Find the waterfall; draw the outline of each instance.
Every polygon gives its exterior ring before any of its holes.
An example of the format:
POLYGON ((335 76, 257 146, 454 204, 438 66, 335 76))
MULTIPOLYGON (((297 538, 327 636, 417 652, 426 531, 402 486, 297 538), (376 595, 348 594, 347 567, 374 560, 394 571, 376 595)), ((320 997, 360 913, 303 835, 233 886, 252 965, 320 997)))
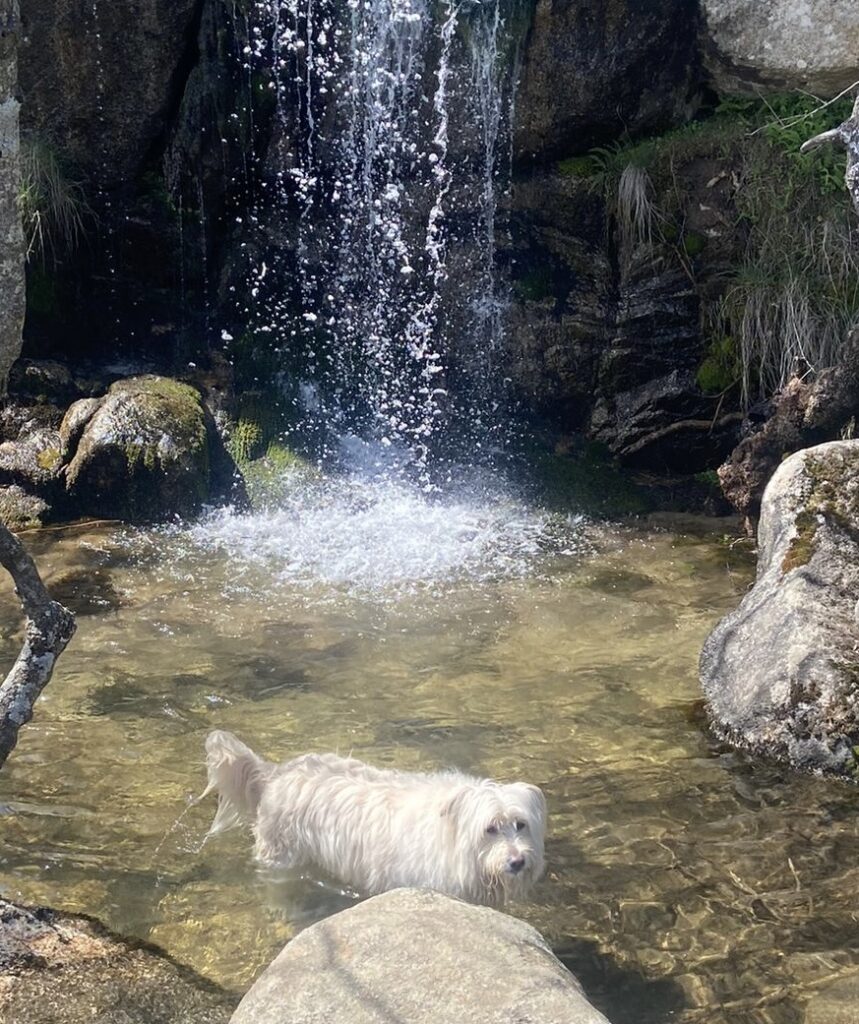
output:
POLYGON ((270 357, 256 376, 277 378, 298 413, 297 437, 312 435, 320 463, 276 471, 276 459, 262 460, 262 488, 251 514, 221 508, 182 535, 182 544, 227 555, 231 585, 286 592, 289 601, 389 603, 500 579, 520 579, 559 559, 578 558, 588 545, 581 519, 532 507, 490 457, 505 439, 504 394, 499 352, 503 338, 506 285, 496 250, 512 165, 511 126, 520 37, 527 21, 523 0, 264 0, 253 5, 245 68, 257 109, 244 112, 259 127, 268 117, 272 130, 252 133, 259 145, 253 157, 260 186, 245 242, 252 270, 241 302, 263 356, 280 355, 280 377, 270 357))
POLYGON ((493 393, 494 359, 502 326, 504 291, 496 266, 495 238, 499 194, 509 173, 510 116, 515 82, 515 31, 503 0, 265 0, 256 4, 247 56, 249 67, 265 73, 276 100, 274 133, 268 154, 271 214, 290 226, 288 252, 256 259, 250 291, 259 304, 257 331, 288 353, 312 393, 316 416, 339 432, 372 438, 391 454, 387 466, 414 471, 427 487, 441 441, 470 427, 482 435, 491 430, 501 400, 493 393))

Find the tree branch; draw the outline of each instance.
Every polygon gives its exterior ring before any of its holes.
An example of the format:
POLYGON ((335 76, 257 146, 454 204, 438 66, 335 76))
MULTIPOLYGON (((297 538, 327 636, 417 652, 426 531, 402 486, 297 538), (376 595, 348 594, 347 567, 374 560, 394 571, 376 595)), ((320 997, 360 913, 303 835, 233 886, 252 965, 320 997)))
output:
POLYGON ((32 559, 15 536, 0 523, 0 564, 10 573, 27 619, 24 643, 16 661, 0 687, 0 768, 16 745, 19 729, 31 719, 35 702, 50 679, 56 661, 74 634, 76 626, 73 614, 61 604, 51 600, 32 559))
POLYGON ((847 164, 845 174, 845 183, 856 210, 859 215, 859 92, 856 98, 851 116, 839 126, 809 139, 801 147, 801 152, 806 153, 828 143, 832 143, 846 150, 847 156, 847 164))

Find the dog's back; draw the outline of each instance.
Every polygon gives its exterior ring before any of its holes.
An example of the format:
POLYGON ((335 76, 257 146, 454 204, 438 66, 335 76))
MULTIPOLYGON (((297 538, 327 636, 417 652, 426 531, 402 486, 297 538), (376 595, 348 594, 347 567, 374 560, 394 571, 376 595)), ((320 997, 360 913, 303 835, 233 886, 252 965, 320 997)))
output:
POLYGON ((262 792, 274 766, 262 759, 230 732, 218 730, 209 734, 206 741, 206 758, 208 777, 208 784, 203 796, 213 791, 217 791, 219 800, 217 813, 209 830, 209 836, 224 831, 244 822, 251 822, 255 816, 262 792))

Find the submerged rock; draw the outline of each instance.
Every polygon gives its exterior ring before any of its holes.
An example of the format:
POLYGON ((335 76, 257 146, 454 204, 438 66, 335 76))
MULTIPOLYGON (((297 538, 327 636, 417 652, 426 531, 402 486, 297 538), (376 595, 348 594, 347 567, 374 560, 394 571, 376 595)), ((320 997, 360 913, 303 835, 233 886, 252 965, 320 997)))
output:
POLYGON ((25 908, 0 898, 0 1024, 155 1024, 225 1024, 236 1001, 229 993, 175 963, 151 947, 121 939, 93 921, 43 908, 25 908))
POLYGON ((403 889, 378 896, 314 925, 292 940, 246 994, 230 1024, 389 1024, 397 1020, 413 1024, 491 1024, 607 1024, 606 1018, 587 1001, 576 978, 556 959, 539 933, 519 920, 487 908, 472 906, 434 892, 403 889))
POLYGON ((859 5, 851 0, 702 0, 704 58, 720 92, 740 92, 759 95, 762 89, 783 92, 800 89, 830 97, 859 79, 859 5))
POLYGON ((719 731, 738 744, 810 769, 855 774, 857 765, 856 746, 859 742, 859 603, 859 441, 838 441, 797 452, 781 465, 764 492, 758 537, 759 559, 756 583, 737 609, 724 618, 708 638, 701 654, 700 673, 712 720, 719 731))
POLYGON ((79 513, 138 521, 174 515, 194 515, 224 484, 212 471, 213 455, 223 456, 223 446, 195 388, 168 378, 147 375, 119 381, 111 385, 107 395, 98 400, 84 399, 70 406, 59 432, 68 461, 65 474, 67 494, 79 513))
POLYGON ((859 1016, 856 1009, 859 1004, 859 972, 853 972, 826 984, 811 998, 806 1008, 803 1024, 855 1024, 859 1016))

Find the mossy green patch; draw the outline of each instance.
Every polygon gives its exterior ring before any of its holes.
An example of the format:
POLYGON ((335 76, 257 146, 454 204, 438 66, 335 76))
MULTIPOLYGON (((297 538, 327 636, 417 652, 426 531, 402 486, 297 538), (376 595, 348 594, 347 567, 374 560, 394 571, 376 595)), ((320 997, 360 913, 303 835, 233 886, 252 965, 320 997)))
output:
POLYGON ((47 447, 36 454, 36 462, 39 467, 46 471, 52 471, 59 463, 62 456, 61 452, 58 448, 52 447, 47 447))
POLYGON ((243 476, 249 500, 253 509, 258 510, 276 506, 280 503, 287 488, 294 485, 296 476, 300 476, 307 480, 314 479, 318 476, 316 468, 304 458, 281 442, 272 441, 262 457, 237 464, 243 476))
POLYGON ((706 355, 696 374, 697 384, 705 394, 717 395, 721 394, 740 381, 742 373, 742 366, 733 337, 722 335, 712 338, 706 355))
POLYGON ((819 532, 824 523, 829 523, 855 536, 859 530, 859 487, 856 482, 859 469, 859 458, 854 459, 854 465, 848 467, 836 456, 825 454, 805 456, 805 474, 809 482, 808 494, 803 498, 803 506, 795 519, 795 531, 782 562, 782 574, 807 565, 816 552, 819 532))
POLYGON ((693 258, 701 254, 706 247, 707 241, 706 237, 700 234, 693 232, 685 232, 682 236, 681 242, 683 249, 687 256, 693 258))
POLYGON ((562 174, 566 176, 580 178, 588 178, 595 173, 597 169, 597 164, 590 154, 588 154, 570 157, 560 161, 557 165, 557 170, 562 174))
POLYGON ((260 458, 268 452, 269 447, 281 437, 289 425, 282 407, 274 396, 258 390, 245 391, 239 398, 237 419, 231 430, 227 448, 238 465, 260 458))

